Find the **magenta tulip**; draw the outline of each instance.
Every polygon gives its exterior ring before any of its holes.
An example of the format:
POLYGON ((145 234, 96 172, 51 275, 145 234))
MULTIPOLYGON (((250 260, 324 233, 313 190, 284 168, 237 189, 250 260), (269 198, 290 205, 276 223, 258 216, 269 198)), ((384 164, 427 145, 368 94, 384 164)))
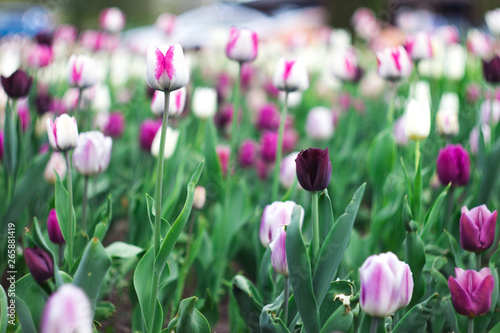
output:
POLYGON ((462 207, 462 212, 460 220, 460 239, 463 250, 464 249, 471 252, 482 252, 490 248, 494 242, 497 216, 497 211, 490 212, 485 204, 469 210, 466 206, 462 207))
POLYGON ((455 268, 455 272, 456 278, 450 276, 448 279, 448 284, 451 294, 452 303, 456 311, 460 314, 471 318, 485 314, 489 311, 491 304, 491 300, 495 282, 494 277, 492 276, 489 268, 484 268, 480 271, 469 270, 465 271, 460 268, 455 268))
POLYGON ((62 234, 55 209, 51 209, 48 216, 47 221, 47 228, 50 241, 55 244, 65 244, 65 240, 62 234))
POLYGON ((466 150, 459 144, 457 145, 449 145, 442 149, 440 149, 436 162, 436 166, 438 177, 442 184, 446 185, 452 182, 452 186, 464 186, 469 182, 470 174, 470 165, 469 156, 466 150))

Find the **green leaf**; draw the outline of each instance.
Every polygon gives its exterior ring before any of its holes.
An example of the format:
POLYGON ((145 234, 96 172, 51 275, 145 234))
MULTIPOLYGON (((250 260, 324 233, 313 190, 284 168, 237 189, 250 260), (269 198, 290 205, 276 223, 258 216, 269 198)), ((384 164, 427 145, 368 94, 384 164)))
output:
POLYGON ((381 192, 388 176, 394 167, 396 154, 396 147, 394 138, 391 130, 385 129, 378 134, 373 140, 370 149, 368 157, 368 173, 373 184, 374 184, 375 190, 381 192))
POLYGON ((290 333, 286 326, 278 315, 283 303, 284 299, 284 293, 282 292, 275 300, 274 302, 263 307, 260 316, 260 333, 290 333))
POLYGON ((311 270, 311 264, 307 252, 300 228, 300 221, 302 209, 300 206, 295 206, 292 212, 291 222, 287 228, 286 247, 286 252, 290 276, 290 281, 295 298, 298 310, 302 319, 305 328, 308 333, 315 333, 319 332, 319 320, 317 303, 314 295, 313 288, 311 270))
POLYGON ((106 251, 110 257, 125 258, 135 257, 136 256, 145 251, 141 248, 137 246, 118 241, 111 244, 106 248, 106 251))
POLYGON ((500 322, 496 324, 489 332, 490 333, 500 333, 500 322))
POLYGON ((481 184, 479 193, 478 204, 486 204, 489 200, 497 182, 500 172, 498 165, 500 165, 500 140, 497 140, 496 144, 492 149, 490 154, 486 156, 482 170, 481 184))
POLYGON ((5 111, 5 116, 4 133, 5 137, 4 146, 4 162, 6 173, 9 175, 14 175, 16 170, 17 162, 18 143, 18 139, 17 132, 13 116, 13 111, 11 107, 10 101, 8 99, 5 111))
MULTIPOLYGON (((344 252, 348 245, 351 233, 365 189, 366 184, 362 184, 355 193, 345 212, 337 221, 327 236, 318 256, 318 263, 315 268, 313 282, 315 296, 318 304, 321 304, 336 273, 342 259, 344 252)), ((288 247, 287 250, 287 258, 291 258, 288 255, 288 247)))
POLYGON ((207 169, 206 175, 208 176, 208 182, 214 186, 213 193, 217 194, 218 198, 222 194, 223 182, 222 172, 219 160, 216 151, 217 141, 217 137, 216 130, 213 123, 213 120, 210 119, 206 121, 205 137, 204 142, 205 143, 204 150, 204 155, 206 159, 207 169))
POLYGON ((0 333, 6 333, 7 329, 7 325, 9 320, 8 305, 7 295, 3 287, 0 287, 0 309, 2 309, 0 313, 0 333))
POLYGON ((445 234, 447 235, 454 258, 455 262, 455 266, 459 268, 464 268, 464 265, 461 257, 459 248, 457 243, 454 237, 446 230, 444 230, 445 234))
POLYGON ((259 321, 259 317, 262 311, 262 303, 259 291, 257 289, 250 281, 243 276, 238 275, 233 278, 232 285, 232 292, 237 302, 241 315, 253 333, 254 332, 258 333, 260 332, 259 321))
POLYGON ((107 272, 112 263, 111 259, 102 245, 97 238, 93 238, 86 247, 73 280, 73 284, 83 289, 88 297, 92 307, 92 316, 93 316, 96 306, 102 283, 107 272))
POLYGON ((420 332, 426 332, 427 323, 433 311, 434 307, 437 303, 438 297, 439 295, 436 293, 423 302, 414 306, 398 323, 394 329, 393 333, 420 332))
MULTIPOLYGON (((144 255, 141 259, 136 267, 133 280, 135 290, 137 294, 142 315, 143 321, 145 318, 149 318, 149 303, 152 296, 151 294, 153 282, 154 258, 154 247, 151 247, 144 255)), ((146 328, 146 332, 151 332, 150 322, 146 320, 145 322, 146 328)))
POLYGON ((406 263, 409 265, 411 270, 413 274, 414 285, 414 289, 410 306, 416 304, 425 293, 425 283, 423 274, 423 270, 425 263, 425 253, 424 244, 422 240, 419 235, 415 232, 406 232, 406 238, 404 243, 405 259, 406 263))
POLYGON ((449 184, 440 194, 436 199, 430 208, 426 215, 424 219, 424 228, 421 233, 421 238, 426 239, 430 231, 437 221, 439 215, 441 210, 441 206, 444 199, 448 193, 451 184, 449 184))
POLYGON ((420 219, 421 204, 422 188, 422 187, 421 164, 420 159, 417 167, 416 165, 416 170, 413 189, 413 194, 411 203, 412 207, 412 214, 414 218, 418 223, 420 226, 422 221, 420 219))
POLYGON ((409 178, 405 163, 404 162, 403 157, 401 157, 401 162, 402 166, 406 181, 408 197, 408 201, 411 202, 413 201, 413 193, 412 189, 411 182, 410 178, 409 178))
POLYGON ((347 332, 353 323, 354 316, 351 310, 346 310, 345 306, 340 306, 328 319, 323 326, 320 332, 322 333, 339 332, 347 332))
POLYGON ((112 217, 112 199, 110 194, 107 198, 107 201, 106 208, 100 215, 99 220, 100 222, 95 226, 94 231, 94 236, 92 237, 99 239, 99 241, 103 242, 104 238, 106 235, 110 225, 112 217))
POLYGON ((333 227, 334 223, 334 218, 332 205, 330 197, 328 193, 328 189, 326 189, 319 195, 318 205, 319 221, 320 247, 321 247, 328 234, 333 227))
POLYGON ((210 325, 204 316, 195 308, 198 298, 192 297, 183 300, 180 304, 179 311, 177 315, 178 319, 177 326, 175 331, 179 333, 211 333, 210 325))
POLYGON ((34 320, 30 311, 30 309, 26 303, 22 299, 17 296, 15 297, 16 305, 16 313, 21 326, 22 332, 25 333, 37 333, 35 326, 34 320))
POLYGON ((65 240, 68 245, 69 241, 69 238, 71 234, 71 228, 73 228, 73 235, 75 235, 76 218, 74 210, 72 216, 74 221, 69 221, 69 195, 62 182, 58 175, 56 173, 55 196, 55 204, 58 221, 60 225, 61 231, 65 240))
MULTIPOLYGON (((19 304, 21 299, 25 305, 28 313, 22 315, 22 317, 26 318, 26 321, 21 321, 23 332, 28 331, 30 326, 39 327, 41 317, 48 295, 32 277, 30 273, 17 280, 15 285, 16 287, 16 310, 19 316, 19 304), (27 328, 25 330, 25 324, 27 328)), ((34 332, 36 332, 35 328, 34 332)))

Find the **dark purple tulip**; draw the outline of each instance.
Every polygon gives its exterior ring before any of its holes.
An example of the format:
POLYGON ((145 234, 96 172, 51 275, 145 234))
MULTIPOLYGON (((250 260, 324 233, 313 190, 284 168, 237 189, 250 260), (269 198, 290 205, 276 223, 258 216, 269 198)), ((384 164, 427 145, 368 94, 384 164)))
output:
POLYGON ((448 284, 451 294, 452 303, 457 313, 471 318, 485 314, 489 311, 491 304, 491 300, 495 282, 494 277, 492 276, 489 268, 484 268, 480 271, 469 270, 465 271, 460 268, 455 268, 456 278, 450 276, 448 279, 448 284))
POLYGON ((440 150, 436 162, 437 173, 440 181, 444 186, 451 182, 453 186, 464 186, 469 182, 470 174, 470 165, 469 156, 466 150, 459 144, 455 145, 448 145, 444 148, 440 150))
POLYGON ((483 60, 483 74, 486 81, 493 84, 500 83, 500 56, 496 55, 491 59, 489 60, 483 60))
POLYGON ((238 153, 238 159, 240 166, 244 168, 249 167, 253 164, 256 158, 257 152, 257 143, 252 140, 248 139, 241 143, 238 153))
POLYGON ((35 101, 37 111, 39 115, 43 115, 45 113, 49 111, 51 111, 52 102, 52 98, 50 94, 48 92, 44 91, 40 91, 37 95, 35 101))
POLYGON ((227 104, 220 108, 219 112, 216 113, 214 117, 214 122, 216 126, 220 129, 224 129, 231 124, 233 113, 233 108, 232 104, 227 104))
POLYGON ((65 244, 65 240, 62 234, 55 209, 51 209, 47 219, 47 226, 49 238, 53 244, 65 244))
POLYGON ((161 121, 151 120, 153 119, 146 119, 141 125, 139 131, 139 143, 141 148, 145 151, 150 152, 152 143, 157 132, 161 126, 161 121))
POLYGON ((54 274, 54 266, 52 257, 48 253, 43 250, 39 248, 25 248, 24 253, 25 261, 30 271, 32 276, 37 283, 42 283, 52 278, 54 274))
POLYGON ((102 128, 102 132, 107 136, 109 136, 115 139, 121 137, 125 129, 125 118, 123 114, 119 112, 112 112, 114 113, 110 113, 108 120, 102 128))
POLYGON ((12 98, 19 98, 27 96, 30 90, 33 78, 24 71, 18 68, 10 77, 1 76, 1 82, 4 89, 7 95, 12 98))
POLYGON ((300 184, 305 190, 314 192, 317 191, 323 191, 329 184, 331 176, 332 166, 330 161, 328 147, 324 150, 316 148, 310 148, 300 152, 295 160, 297 177, 300 184))
POLYGON ((462 207, 462 212, 460 220, 460 237, 462 248, 471 252, 482 252, 490 248, 494 242, 497 216, 497 211, 491 212, 488 209, 485 204, 471 209, 470 212, 466 206, 462 207))
POLYGON ((44 45, 51 46, 53 41, 53 32, 47 31, 41 31, 36 34, 35 38, 38 44, 44 45))

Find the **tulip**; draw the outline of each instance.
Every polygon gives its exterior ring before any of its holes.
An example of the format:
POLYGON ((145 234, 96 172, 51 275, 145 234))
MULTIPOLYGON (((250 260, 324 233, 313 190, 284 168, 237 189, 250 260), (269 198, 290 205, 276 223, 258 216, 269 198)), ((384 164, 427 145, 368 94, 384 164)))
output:
POLYGON ((363 7, 357 9, 352 18, 351 21, 357 34, 362 38, 368 41, 372 40, 375 37, 380 33, 381 29, 380 25, 375 16, 374 12, 370 9, 363 7))
POLYGON ((82 175, 87 176, 95 175, 103 172, 108 168, 111 156, 112 141, 111 137, 107 137, 102 133, 98 131, 92 131, 90 132, 85 132, 80 134, 78 140, 78 144, 73 154, 73 164, 76 170, 82 175))
POLYGON ((37 111, 39 115, 42 115, 47 112, 52 111, 51 109, 52 103, 52 97, 49 93, 49 92, 45 90, 42 90, 37 93, 35 100, 35 103, 37 111))
POLYGON ((411 58, 417 61, 424 59, 432 58, 433 52, 431 42, 431 37, 429 33, 423 32, 418 32, 418 33, 408 36, 406 40, 405 47, 407 51, 411 58))
POLYGON ((431 123, 430 114, 430 110, 427 103, 421 103, 414 99, 411 99, 407 107, 405 115, 405 132, 408 139, 418 141, 422 140, 428 137, 430 131, 431 123))
MULTIPOLYGON (((293 209, 297 204, 292 201, 287 201, 283 202, 277 201, 269 205, 264 208, 259 231, 259 237, 262 244, 266 249, 279 233, 281 227, 287 225, 291 222, 291 218, 293 209)), ((302 208, 300 220, 300 224, 302 227, 304 213, 302 208)))
POLYGON ((214 122, 217 127, 222 131, 225 132, 230 124, 232 120, 234 110, 233 109, 233 105, 231 104, 225 104, 220 108, 219 112, 216 113, 214 117, 214 122))
POLYGON ((269 131, 265 131, 261 136, 260 143, 260 149, 262 158, 267 162, 274 162, 276 158, 276 154, 278 142, 278 133, 269 131))
POLYGON ((238 161, 241 167, 246 168, 252 166, 256 158, 257 152, 257 143, 250 139, 247 139, 242 142, 239 149, 238 154, 238 161))
POLYGON ((418 81, 418 82, 410 86, 410 99, 414 99, 421 103, 427 104, 430 110, 432 104, 430 88, 429 83, 426 81, 418 81))
POLYGON ((406 132, 405 128, 406 124, 406 115, 404 114, 401 116, 395 121, 393 129, 393 135, 397 144, 400 146, 405 146, 407 145, 409 141, 407 135, 406 137, 406 132))
POLYGON ((139 129, 139 144, 141 148, 146 151, 151 151, 151 147, 154 139, 157 133, 161 126, 161 121, 152 120, 147 118, 141 125, 139 129))
POLYGON ((470 212, 466 206, 462 207, 460 222, 460 240, 463 249, 472 252, 483 252, 490 248, 494 242, 496 226, 497 211, 490 212, 485 204, 471 209, 470 212))
POLYGON ((54 34, 54 40, 59 41, 67 43, 71 43, 75 42, 78 34, 78 32, 77 28, 71 25, 63 24, 58 26, 54 34))
POLYGON ((286 228, 280 228, 280 231, 269 245, 269 247, 271 250, 271 261, 274 269, 277 273, 288 277, 289 273, 288 268, 286 252, 286 228))
POLYGON ((298 59, 288 60, 284 58, 281 58, 278 63, 277 67, 274 73, 273 81, 273 85, 279 90, 289 92, 293 92, 299 90, 304 90, 308 88, 309 84, 309 80, 307 71, 305 66, 302 61, 303 60, 298 59))
POLYGON ((17 69, 11 76, 7 77, 1 75, 1 82, 4 90, 7 95, 11 98, 15 99, 27 96, 30 90, 33 78, 27 74, 27 73, 20 69, 17 69))
POLYGON ((482 268, 479 272, 471 270, 464 271, 462 268, 455 268, 455 272, 456 278, 450 276, 448 279, 448 284, 451 294, 452 303, 456 311, 462 315, 471 318, 486 314, 490 309, 493 290, 495 285, 495 281, 489 268, 482 268))
POLYGON ((496 125, 500 120, 500 101, 496 99, 494 99, 492 104, 491 99, 488 99, 484 100, 480 108, 480 110, 481 120, 483 124, 488 124, 493 123, 491 124, 496 125))
POLYGON ((206 119, 214 116, 217 110, 217 93, 215 89, 207 87, 198 87, 194 90, 192 104, 192 108, 193 114, 197 117, 201 119, 206 119))
POLYGON ((334 52, 331 59, 332 67, 332 72, 334 76, 344 81, 357 82, 361 77, 361 71, 357 63, 357 56, 353 49, 339 49, 334 52))
POLYGON ((67 114, 63 114, 56 118, 54 122, 50 119, 47 119, 47 131, 50 144, 55 151, 65 151, 73 149, 77 146, 78 136, 78 129, 76 119, 72 117, 67 114))
POLYGON ((229 35, 229 39, 225 51, 228 58, 237 61, 241 63, 254 61, 257 56, 258 52, 258 36, 256 32, 250 29, 245 28, 239 29, 231 27, 229 35))
POLYGON ((197 209, 201 209, 204 207, 206 200, 206 191, 204 187, 202 186, 196 186, 195 188, 193 200, 193 207, 197 209))
POLYGON ((120 112, 113 112, 109 114, 106 121, 101 127, 101 131, 105 134, 103 135, 109 136, 115 139, 121 137, 125 130, 125 116, 120 112))
POLYGON ((51 46, 53 42, 53 38, 54 38, 53 32, 49 31, 40 31, 35 35, 35 39, 36 43, 40 45, 51 46))
POLYGON ((24 253, 25 261, 27 265, 34 280, 40 284, 41 284, 54 277, 54 265, 52 257, 46 252, 40 248, 25 248, 24 253))
POLYGON ((31 117, 29 108, 29 104, 27 99, 23 99, 18 101, 17 106, 17 111, 19 118, 20 123, 22 132, 26 132, 29 127, 31 123, 31 117))
POLYGON ((174 30, 176 26, 176 16, 169 13, 163 13, 158 16, 158 17, 155 22, 155 27, 162 31, 167 35, 170 35, 174 30))
POLYGON ((451 182, 453 186, 464 186, 469 182, 470 174, 470 165, 469 156, 466 150, 459 144, 457 145, 448 145, 444 148, 440 150, 436 162, 436 169, 440 180, 443 185, 447 185, 451 182))
POLYGON ((351 47, 351 43, 352 37, 349 31, 345 29, 333 29, 330 35, 329 41, 330 49, 343 49, 351 47))
MULTIPOLYGON (((164 154, 164 159, 167 159, 171 157, 175 151, 177 144, 180 132, 176 129, 168 127, 166 133, 165 145, 164 154)), ((159 156, 160 149, 161 127, 161 125, 155 136, 151 145, 151 154, 155 157, 159 156)))
POLYGON ((483 32, 477 29, 473 28, 468 31, 467 36, 466 42, 466 46, 469 52, 478 57, 482 58, 488 55, 491 51, 493 42, 489 36, 483 32))
MULTIPOLYGON (((470 134, 469 139, 470 146, 471 152, 475 155, 478 153, 479 149, 479 131, 478 127, 474 127, 470 134)), ((484 141, 486 145, 490 143, 491 135, 491 131, 490 127, 486 124, 482 124, 481 129, 484 141)))
MULTIPOLYGON (((169 115, 174 116, 179 116, 184 111, 186 100, 187 95, 187 91, 185 87, 182 88, 177 90, 171 93, 171 95, 169 101, 169 115)), ((163 113, 163 110, 160 112, 163 113)), ((163 98, 164 100, 164 96, 163 94, 163 98)))
POLYGON ((465 74, 467 54, 463 46, 458 44, 447 45, 444 63, 443 73, 445 78, 456 81, 462 80, 465 74))
POLYGON ((280 171, 280 175, 279 179, 282 186, 287 189, 291 187, 297 178, 296 173, 296 165, 295 161, 299 153, 300 152, 292 152, 284 158, 281 164, 280 171))
POLYGON ((55 184, 57 179, 56 174, 58 175, 60 179, 63 179, 66 175, 67 168, 65 160, 62 154, 58 152, 53 152, 48 162, 44 171, 44 177, 46 181, 50 184, 55 184))
POLYGON ((329 157, 328 147, 324 150, 316 148, 309 148, 309 149, 301 151, 296 158, 296 172, 299 183, 305 190, 313 192, 322 191, 329 185, 331 175, 332 167, 329 157))
POLYGON ((500 57, 499 55, 495 55, 490 59, 489 60, 483 59, 483 74, 486 81, 493 84, 497 84, 500 83, 500 57))
POLYGON ((102 29, 108 31, 112 33, 118 33, 122 31, 125 25, 126 20, 125 15, 119 8, 115 7, 106 8, 101 11, 99 15, 99 24, 102 29))
POLYGON ((218 145, 216 148, 216 152, 221 168, 222 173, 224 176, 228 174, 227 173, 229 165, 229 160, 231 152, 231 150, 229 146, 225 145, 218 145))
POLYGON ((185 86, 189 79, 189 72, 184 58, 184 54, 182 48, 178 43, 174 45, 152 46, 147 50, 147 63, 146 80, 148 85, 155 90, 168 91, 170 92, 181 88, 185 86))
POLYGON ((50 241, 55 244, 65 244, 65 240, 62 234, 55 209, 51 209, 48 216, 47 221, 47 228, 50 241))
POLYGON ((459 130, 458 114, 459 112, 459 99, 457 93, 446 93, 442 95, 438 111, 436 115, 436 124, 438 133, 442 135, 449 136, 458 134, 459 130))
POLYGON ((280 113, 278 107, 272 103, 268 103, 261 107, 257 114, 256 126, 260 130, 269 130, 274 131, 278 130, 280 122, 280 113))
POLYGON ((53 55, 52 48, 49 46, 41 44, 36 44, 30 48, 27 61, 29 66, 36 69, 45 67, 49 65, 52 61, 53 55))
POLYGON ((447 45, 460 43, 460 37, 459 32, 456 26, 452 25, 445 25, 437 29, 436 33, 447 45))
POLYGON ((331 110, 325 107, 315 107, 309 111, 307 116, 306 123, 306 133, 311 139, 318 140, 326 140, 332 137, 334 133, 333 114, 331 110))
POLYGON ((485 13, 484 17, 489 30, 496 36, 500 36, 500 8, 496 8, 496 9, 488 11, 485 13))
POLYGON ((374 317, 385 317, 408 305, 411 300, 413 291, 413 282, 412 273, 409 266, 405 263, 399 260, 395 254, 391 252, 378 255, 373 255, 367 258, 359 270, 361 290, 360 291, 360 304, 362 309, 368 314, 374 317))
POLYGON ((71 55, 68 61, 67 67, 68 77, 68 81, 69 85, 73 87, 77 87, 83 89, 90 87, 97 83, 96 66, 96 62, 91 58, 87 56, 83 55, 71 55))
POLYGON ((283 151, 285 152, 289 152, 293 151, 296 147, 299 139, 297 131, 293 128, 289 127, 290 128, 285 128, 282 145, 283 145, 283 151))
POLYGON ((395 81, 399 80, 403 78, 407 78, 411 73, 413 68, 413 63, 410 57, 402 45, 401 47, 393 48, 388 47, 381 51, 377 52, 378 74, 383 78, 390 81, 395 81))
POLYGON ((65 284, 58 289, 48 300, 45 306, 41 320, 41 333, 69 332, 74 333, 93 333, 93 317, 90 303, 84 291, 78 287, 71 284, 65 284))
POLYGON ((466 93, 467 101, 470 103, 475 103, 481 96, 481 87, 476 83, 472 82, 468 84, 466 88, 466 93))

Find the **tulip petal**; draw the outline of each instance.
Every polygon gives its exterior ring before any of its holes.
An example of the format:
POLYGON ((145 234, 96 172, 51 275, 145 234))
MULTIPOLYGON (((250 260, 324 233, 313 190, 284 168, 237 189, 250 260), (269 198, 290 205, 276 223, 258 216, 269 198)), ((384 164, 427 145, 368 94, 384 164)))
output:
POLYGON ((496 224, 497 216, 497 211, 495 211, 485 220, 483 225, 479 236, 479 241, 485 250, 491 247, 494 241, 495 237, 496 224))
POLYGON ((459 282, 454 277, 450 276, 448 280, 448 284, 450 291, 451 295, 452 303, 456 311, 460 314, 468 317, 472 317, 471 308, 472 304, 469 295, 459 282))
POLYGON ((476 252, 480 249, 480 245, 478 244, 480 236, 480 231, 478 227, 469 216, 468 214, 462 214, 460 221, 460 239, 462 248, 468 251, 476 252))
POLYGON ((492 294, 493 292, 495 282, 492 275, 489 275, 484 278, 476 289, 471 295, 471 300, 472 306, 471 310, 474 316, 480 316, 486 313, 490 310, 492 294))

